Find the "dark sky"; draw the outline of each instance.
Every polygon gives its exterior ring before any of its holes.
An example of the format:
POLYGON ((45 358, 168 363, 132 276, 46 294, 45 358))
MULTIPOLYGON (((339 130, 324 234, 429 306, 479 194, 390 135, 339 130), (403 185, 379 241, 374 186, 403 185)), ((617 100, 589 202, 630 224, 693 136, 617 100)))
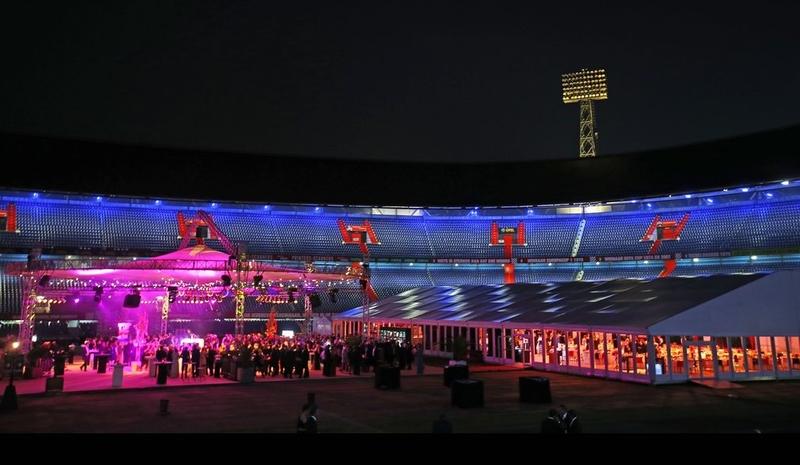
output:
POLYGON ((751 2, 749 8, 736 7, 737 2, 637 2, 630 5, 601 6, 601 2, 482 2, 324 2, 232 1, 174 2, 141 0, 113 2, 12 2, 2 14, 2 78, 0 82, 0 130, 185 147, 319 156, 440 161, 494 161, 576 157, 578 107, 560 102, 560 74, 586 67, 605 67, 609 81, 609 100, 598 105, 601 154, 659 148, 799 124, 800 50, 799 2, 751 2))

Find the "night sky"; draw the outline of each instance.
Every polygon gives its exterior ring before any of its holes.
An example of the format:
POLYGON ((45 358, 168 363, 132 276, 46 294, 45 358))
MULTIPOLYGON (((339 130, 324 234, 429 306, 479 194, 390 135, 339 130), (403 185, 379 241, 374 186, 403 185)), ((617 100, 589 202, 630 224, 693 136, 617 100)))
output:
POLYGON ((170 2, 136 1, 107 2, 10 2, 2 16, 2 78, 0 82, 0 130, 190 148, 317 156, 432 161, 495 161, 577 157, 577 106, 560 103, 560 74, 582 68, 605 67, 609 81, 609 100, 598 105, 600 155, 680 145, 800 123, 800 8, 797 2, 752 2, 747 10, 733 2, 639 3, 611 7, 575 2, 362 2, 277 2, 265 1, 170 2))

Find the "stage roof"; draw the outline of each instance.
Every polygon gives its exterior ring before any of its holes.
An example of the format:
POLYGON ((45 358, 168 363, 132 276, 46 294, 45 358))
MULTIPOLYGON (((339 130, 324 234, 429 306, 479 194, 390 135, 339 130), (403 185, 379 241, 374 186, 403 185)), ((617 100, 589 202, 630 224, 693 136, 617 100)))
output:
MULTIPOLYGON (((763 334, 767 335, 800 334, 800 315, 793 292, 800 283, 800 272, 786 271, 772 274, 741 274, 686 278, 666 278, 647 281, 622 279, 603 282, 570 282, 564 283, 416 288, 377 302, 370 307, 370 317, 379 320, 419 320, 453 322, 509 323, 641 329, 650 329, 657 334, 763 334)), ((361 319, 361 306, 340 314, 337 318, 361 319)))
MULTIPOLYGON (((35 262, 30 265, 31 271, 25 271, 29 265, 22 263, 13 263, 7 266, 7 271, 31 274, 35 276, 46 275, 55 280, 63 280, 62 286, 72 286, 83 287, 115 282, 131 285, 138 283, 145 283, 159 285, 168 285, 178 283, 198 285, 211 285, 219 282, 223 274, 228 274, 235 278, 236 262, 228 254, 214 250, 204 245, 197 245, 152 258, 120 260, 90 259, 56 260, 35 262)), ((264 282, 293 281, 341 281, 354 278, 343 273, 320 272, 276 266, 257 261, 242 262, 249 281, 254 275, 261 275, 264 282)))
POLYGON ((620 155, 601 155, 595 158, 503 163, 492 163, 492 154, 487 154, 487 163, 453 164, 339 160, 268 154, 226 153, 62 139, 18 134, 0 134, 0 151, 6 160, 37 160, 36 169, 19 168, 1 181, 1 188, 40 190, 111 195, 276 203, 305 203, 335 205, 410 206, 422 207, 528 205, 604 201, 700 191, 800 177, 800 145, 795 143, 800 133, 800 125, 789 128, 696 145, 620 155))

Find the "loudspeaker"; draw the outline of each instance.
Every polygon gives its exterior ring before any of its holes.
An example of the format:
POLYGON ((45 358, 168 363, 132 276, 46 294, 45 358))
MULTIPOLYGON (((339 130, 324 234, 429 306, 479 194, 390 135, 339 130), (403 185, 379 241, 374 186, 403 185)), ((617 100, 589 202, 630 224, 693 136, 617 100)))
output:
POLYGON ((210 231, 208 226, 197 226, 196 231, 196 238, 209 239, 210 237, 210 231))
POLYGON ((168 302, 170 303, 174 303, 177 297, 178 291, 178 287, 174 286, 169 286, 168 289, 168 302))
POLYGON ((321 299, 320 298, 318 294, 314 293, 309 296, 310 301, 312 308, 316 308, 322 305, 321 299))
POLYGON ((124 297, 123 307, 128 308, 136 308, 140 306, 141 300, 141 295, 137 294, 129 294, 124 297))

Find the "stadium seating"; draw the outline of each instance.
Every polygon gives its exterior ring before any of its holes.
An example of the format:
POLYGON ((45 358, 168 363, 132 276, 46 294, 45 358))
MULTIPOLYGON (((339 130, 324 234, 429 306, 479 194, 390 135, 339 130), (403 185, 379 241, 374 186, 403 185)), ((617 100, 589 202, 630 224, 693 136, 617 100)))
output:
MULTIPOLYGON (((489 246, 492 221, 501 226, 516 226, 519 221, 525 222, 527 247, 514 246, 515 258, 554 258, 570 256, 582 215, 530 215, 526 217, 486 218, 458 212, 459 216, 396 216, 340 215, 309 211, 278 211, 245 207, 208 210, 221 230, 233 241, 246 243, 250 254, 361 258, 359 247, 343 243, 337 222, 341 217, 347 225, 359 225, 368 218, 381 243, 368 246, 373 260, 412 259, 425 261, 437 259, 502 259, 503 246, 489 246)), ((590 257, 643 255, 650 249, 651 242, 640 240, 655 216, 676 221, 689 212, 690 218, 678 241, 663 241, 658 253, 697 254, 727 252, 740 256, 724 259, 679 260, 674 275, 755 272, 800 267, 800 258, 750 260, 750 254, 783 255, 797 252, 800 247, 800 200, 763 198, 729 205, 708 205, 682 209, 588 214, 577 256, 590 257)), ((0 249, 5 253, 25 254, 33 247, 44 247, 56 254, 81 254, 100 249, 128 254, 155 255, 174 251, 179 244, 176 214, 181 210, 188 219, 196 215, 196 209, 162 205, 153 202, 95 201, 90 198, 82 200, 29 200, 17 202, 18 233, 0 233, 0 249)), ((415 287, 438 285, 498 284, 504 282, 501 264, 392 263, 374 261, 372 283, 381 298, 415 287)), ((590 263, 583 265, 583 279, 592 281, 619 278, 657 278, 662 266, 660 262, 590 263)), ((541 282, 574 280, 582 266, 576 263, 520 264, 516 266, 516 282, 541 282)), ((18 277, 0 273, 0 315, 17 314, 21 298, 18 277)), ((357 288, 339 295, 338 303, 328 306, 335 311, 360 305, 361 298, 357 288)), ((265 312, 263 306, 248 303, 248 311, 265 312)), ((211 241, 212 247, 220 247, 219 243, 211 241)))

